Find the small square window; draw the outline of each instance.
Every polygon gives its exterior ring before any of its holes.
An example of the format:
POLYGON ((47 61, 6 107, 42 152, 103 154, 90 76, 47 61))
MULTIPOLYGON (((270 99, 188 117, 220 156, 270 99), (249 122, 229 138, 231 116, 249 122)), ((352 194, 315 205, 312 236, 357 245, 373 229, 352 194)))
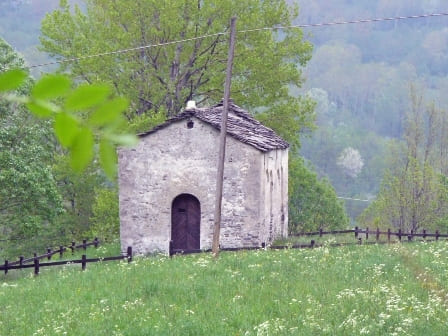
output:
POLYGON ((190 119, 187 123, 187 127, 188 129, 192 129, 194 126, 194 122, 191 120, 190 119))

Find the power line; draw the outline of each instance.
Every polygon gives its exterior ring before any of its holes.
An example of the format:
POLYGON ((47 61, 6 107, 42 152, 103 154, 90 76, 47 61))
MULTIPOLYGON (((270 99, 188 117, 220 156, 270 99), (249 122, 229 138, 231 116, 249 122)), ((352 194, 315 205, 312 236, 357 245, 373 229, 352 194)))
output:
POLYGON ((172 45, 202 39, 209 37, 219 36, 227 34, 223 32, 224 33, 218 33, 205 35, 197 37, 180 40, 148 45, 125 49, 118 50, 96 54, 77 57, 50 62, 41 64, 33 65, 24 68, 28 69, 45 66, 76 61, 86 59, 104 56, 130 52, 133 51, 137 51, 154 47, 158 47, 172 45))
MULTIPOLYGON (((341 21, 317 23, 292 25, 288 26, 268 27, 259 28, 237 31, 237 33, 248 33, 260 31, 275 30, 282 30, 300 28, 305 28, 329 26, 353 24, 371 23, 375 22, 394 21, 412 19, 416 19, 434 17, 439 17, 448 16, 448 13, 433 13, 429 14, 425 14, 408 16, 400 16, 384 18, 362 19, 347 21, 341 21)), ((192 41, 203 39, 210 37, 214 37, 227 35, 229 32, 222 32, 220 33, 216 33, 185 39, 147 45, 136 47, 101 53, 77 57, 70 58, 24 67, 25 69, 29 69, 52 65, 72 62, 92 58, 125 53, 129 52, 142 50, 150 48, 161 47, 192 41)))
POLYGON ((252 32, 266 30, 286 29, 299 28, 306 28, 315 27, 330 26, 339 25, 356 24, 377 22, 390 21, 404 20, 409 19, 416 19, 433 17, 437 17, 448 16, 448 13, 433 13, 429 14, 425 14, 408 16, 401 16, 385 18, 361 19, 354 20, 348 21, 341 21, 318 23, 293 25, 289 26, 269 27, 253 29, 242 31, 240 32, 252 32))
POLYGON ((339 196, 336 198, 340 199, 349 200, 358 201, 367 202, 371 202, 371 200, 357 199, 357 198, 341 197, 339 196))

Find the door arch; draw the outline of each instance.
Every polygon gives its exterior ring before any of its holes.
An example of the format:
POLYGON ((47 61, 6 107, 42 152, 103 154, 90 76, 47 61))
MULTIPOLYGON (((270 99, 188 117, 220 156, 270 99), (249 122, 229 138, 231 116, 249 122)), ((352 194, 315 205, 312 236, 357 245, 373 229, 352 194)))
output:
POLYGON ((194 196, 190 194, 180 194, 173 200, 171 210, 171 239, 173 243, 173 249, 181 249, 185 250, 200 249, 200 223, 201 213, 199 200, 194 196))

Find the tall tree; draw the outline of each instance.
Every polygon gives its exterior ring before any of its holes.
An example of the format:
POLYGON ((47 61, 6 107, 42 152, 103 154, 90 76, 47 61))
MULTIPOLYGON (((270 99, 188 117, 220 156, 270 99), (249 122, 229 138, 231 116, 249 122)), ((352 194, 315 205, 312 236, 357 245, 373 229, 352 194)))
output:
MULTIPOLYGON (((47 244, 55 244, 55 240, 62 242, 67 239, 84 237, 90 227, 89 218, 92 214, 96 188, 107 187, 106 178, 98 166, 112 179, 115 177, 116 159, 114 144, 134 143, 135 135, 122 134, 119 130, 124 119, 121 113, 127 106, 127 99, 110 96, 111 89, 104 85, 81 85, 72 89, 72 82, 64 75, 46 75, 36 82, 30 79, 26 72, 16 68, 23 68, 24 62, 4 41, 0 40, 0 149, 0 234, 8 241, 15 240, 14 252, 30 252, 30 248, 41 248, 47 244), (98 152, 98 159, 91 164, 94 152, 98 152), (84 170, 84 174, 75 174, 72 168, 78 171, 84 170), (69 152, 69 156, 60 155, 69 152)), ((0 252, 4 254, 13 249, 0 246, 0 252)))
MULTIPOLYGON (((28 238, 41 233, 57 216, 62 210, 62 200, 57 188, 52 172, 52 153, 55 147, 50 123, 36 119, 21 106, 0 99, 0 231, 3 237, 12 238, 28 238)), ((0 68, 6 70, 24 65, 23 60, 5 41, 0 38, 0 68)), ((31 82, 30 78, 19 91, 26 94, 31 82)))
POLYGON ((446 111, 438 109, 432 103, 425 107, 422 96, 413 88, 411 88, 411 107, 407 115, 404 141, 393 148, 392 154, 394 158, 393 163, 383 180, 381 188, 376 200, 371 204, 359 218, 367 225, 382 226, 390 226, 406 230, 416 230, 420 228, 442 228, 448 217, 448 204, 447 199, 448 189, 445 163, 447 159, 445 146, 446 142, 446 121, 447 115, 446 111))
MULTIPOLYGON (((60 9, 47 15, 42 24, 42 49, 59 59, 90 55, 110 51, 182 40, 183 42, 162 46, 154 46, 130 52, 80 60, 62 64, 61 69, 69 69, 75 77, 89 82, 105 81, 113 84, 118 94, 127 96, 131 101, 130 120, 141 114, 153 114, 162 113, 170 116, 178 113, 188 100, 194 99, 199 103, 213 103, 221 99, 225 73, 225 62, 227 51, 226 35, 220 34, 227 32, 230 16, 238 15, 238 30, 288 25, 298 12, 297 7, 289 7, 284 0, 262 1, 255 0, 183 1, 136 0, 132 1, 86 0, 87 8, 84 14, 77 6, 72 11, 66 0, 61 0, 60 9)), ((290 29, 279 32, 271 30, 254 31, 238 34, 231 96, 240 104, 253 112, 263 110, 263 121, 274 123, 280 119, 286 126, 280 131, 292 141, 297 141, 297 133, 304 127, 311 127, 314 120, 311 104, 303 98, 290 96, 291 88, 301 86, 303 80, 299 65, 304 66, 311 56, 311 45, 303 40, 301 29, 290 29)))
POLYGON ((71 169, 70 162, 67 156, 57 154, 53 168, 54 175, 58 185, 61 194, 64 200, 64 206, 65 212, 59 219, 59 227, 57 228, 61 235, 78 239, 87 237, 92 238, 88 233, 92 224, 90 218, 93 214, 92 210, 96 200, 97 194, 96 190, 106 186, 109 184, 105 176, 101 172, 100 168, 96 160, 84 169, 83 173, 76 173, 71 169))
POLYGON ((289 228, 291 232, 296 232, 311 231, 319 229, 341 229, 345 228, 350 224, 342 202, 336 198, 336 194, 334 189, 326 179, 318 179, 316 174, 310 168, 306 166, 303 159, 294 157, 290 160, 289 171, 289 219, 290 223, 289 228))

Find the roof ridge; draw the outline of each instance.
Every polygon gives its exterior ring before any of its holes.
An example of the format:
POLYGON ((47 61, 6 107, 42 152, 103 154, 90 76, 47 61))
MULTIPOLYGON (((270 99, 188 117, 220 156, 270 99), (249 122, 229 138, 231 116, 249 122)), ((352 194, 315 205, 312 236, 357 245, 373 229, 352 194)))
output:
MULTIPOLYGON (((278 135, 274 131, 257 120, 248 112, 234 103, 233 100, 230 100, 229 109, 230 112, 227 125, 227 134, 242 142, 250 145, 264 152, 275 149, 286 149, 290 145, 278 135)), ((191 108, 183 111, 177 115, 168 119, 163 123, 146 132, 139 134, 142 137, 155 132, 175 122, 188 118, 194 117, 210 125, 220 131, 223 101, 221 102, 211 107, 196 108, 191 108)))

